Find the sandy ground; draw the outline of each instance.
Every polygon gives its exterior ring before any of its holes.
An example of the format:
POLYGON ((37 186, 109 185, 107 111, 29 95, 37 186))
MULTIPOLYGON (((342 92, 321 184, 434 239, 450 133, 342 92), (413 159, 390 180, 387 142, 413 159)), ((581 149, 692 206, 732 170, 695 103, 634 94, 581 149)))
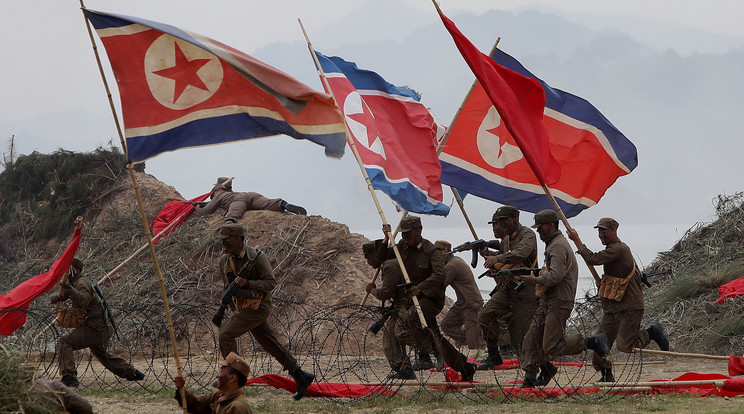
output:
MULTIPOLYGON (((307 398, 299 403, 293 402, 288 392, 264 387, 251 387, 246 391, 256 412, 346 412, 351 413, 374 412, 397 412, 400 402, 384 408, 376 404, 371 408, 369 401, 350 404, 323 398, 307 398)), ((634 382, 673 378, 688 372, 727 374, 727 361, 655 357, 646 356, 642 365, 635 360, 616 361, 615 372, 618 382, 634 382)), ((141 412, 151 414, 180 412, 169 391, 149 394, 139 391, 135 393, 109 390, 97 393, 89 387, 81 391, 92 404, 96 413, 109 414, 127 412, 141 412)), ((479 412, 490 403, 498 403, 504 400, 489 398, 484 392, 475 390, 459 391, 455 399, 450 398, 448 403, 440 404, 435 396, 433 404, 429 393, 417 387, 402 387, 411 397, 412 404, 406 406, 414 412, 479 412)), ((659 396, 643 396, 617 402, 619 397, 610 397, 606 394, 595 403, 587 402, 588 398, 571 399, 561 402, 559 411, 595 412, 594 408, 606 407, 601 412, 614 412, 605 410, 608 405, 616 406, 621 412, 675 411, 674 400, 659 402, 659 396), (652 409, 655 403, 660 404, 660 409, 652 409)), ((562 385, 590 384, 598 380, 598 376, 591 367, 561 366, 556 380, 562 385)), ((692 409, 697 403, 701 404, 702 412, 735 412, 744 399, 739 398, 731 399, 720 397, 694 398, 692 404, 687 400, 681 404, 692 409)), ((521 380, 520 370, 478 372, 474 380, 494 384, 498 381, 505 387, 508 382, 521 380)), ((509 411, 530 413, 539 408, 534 402, 512 401, 509 411)), ((443 381, 442 373, 419 373, 419 379, 431 383, 443 381)))

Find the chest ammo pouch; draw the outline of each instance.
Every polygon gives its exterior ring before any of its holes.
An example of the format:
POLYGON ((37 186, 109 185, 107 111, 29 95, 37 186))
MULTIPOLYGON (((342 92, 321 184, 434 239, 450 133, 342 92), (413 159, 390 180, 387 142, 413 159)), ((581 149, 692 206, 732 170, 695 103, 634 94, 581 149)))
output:
MULTIPOLYGON (((236 305, 237 311, 244 309, 258 310, 262 300, 265 296, 264 292, 254 290, 250 290, 253 294, 249 297, 236 295, 236 305)), ((229 258, 231 268, 236 278, 240 276, 248 280, 248 274, 259 257, 263 253, 259 250, 256 250, 256 256, 252 260, 249 256, 249 259, 242 267, 239 272, 236 272, 235 264, 231 256, 229 258)))
POLYGON ((627 289, 631 278, 636 272, 636 266, 634 262, 631 272, 624 278, 603 274, 598 294, 602 298, 619 302, 621 302, 627 289))

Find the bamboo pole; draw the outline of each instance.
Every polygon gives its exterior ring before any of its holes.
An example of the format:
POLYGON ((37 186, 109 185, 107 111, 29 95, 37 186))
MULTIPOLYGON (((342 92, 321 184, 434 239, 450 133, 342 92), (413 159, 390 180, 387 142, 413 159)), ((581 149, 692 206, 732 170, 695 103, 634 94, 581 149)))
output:
POLYGON ((681 353, 669 351, 655 350, 651 349, 649 350, 637 348, 633 348, 633 353, 644 353, 660 355, 675 357, 694 358, 700 359, 723 360, 729 361, 730 357, 728 356, 722 356, 705 354, 687 353, 681 353))
MULTIPOLYGON (((86 26, 91 42, 98 67, 105 89, 119 137, 122 148, 127 159, 127 168, 135 191, 137 202, 153 263, 158 279, 159 283, 171 340, 177 372, 177 376, 182 376, 182 371, 174 329, 166 291, 162 275, 154 247, 153 240, 144 208, 140 191, 134 174, 133 165, 129 160, 126 143, 124 137, 118 118, 108 84, 89 22, 84 12, 86 8, 82 0, 80 0, 80 4, 86 26)), ((181 391, 182 406, 184 414, 188 413, 185 391, 185 386, 181 391)))
MULTIPOLYGON (((355 144, 354 140, 350 135, 347 127, 346 138, 349 145, 350 146, 364 178, 371 196, 384 226, 389 226, 370 179, 367 173, 355 144)), ((335 97, 313 48, 306 31, 300 19, 297 20, 302 30, 304 36, 307 42, 308 48, 315 63, 319 74, 326 90, 331 94, 337 106, 339 105, 335 97)), ((403 262, 397 245, 393 242, 392 247, 397 260, 400 266, 405 282, 410 284, 410 278, 403 262)), ((428 328, 417 297, 413 295, 412 300, 422 325, 428 328)), ((389 239, 393 240, 392 234, 388 233, 389 239)))
POLYGON ((598 382, 594 383, 594 386, 604 388, 617 388, 640 387, 667 387, 674 386, 697 385, 712 385, 718 387, 723 387, 726 380, 721 379, 719 380, 680 380, 639 382, 633 383, 618 383, 598 382))

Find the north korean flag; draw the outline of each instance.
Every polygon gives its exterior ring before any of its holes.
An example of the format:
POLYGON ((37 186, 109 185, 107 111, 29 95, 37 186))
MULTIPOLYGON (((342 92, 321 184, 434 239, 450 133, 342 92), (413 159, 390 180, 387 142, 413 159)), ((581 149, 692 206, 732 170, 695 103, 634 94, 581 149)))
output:
MULTIPOLYGON (((582 98, 551 87, 528 71, 516 59, 497 49, 491 57, 495 62, 515 72, 538 81, 545 91, 546 99, 543 119, 548 131, 550 152, 560 165, 562 172, 559 180, 549 187, 567 217, 575 216, 585 209, 596 204, 618 177, 628 174, 638 165, 636 147, 592 105, 582 98)), ((478 83, 453 125, 440 158, 442 166, 442 182, 480 197, 504 204, 512 205, 524 211, 536 212, 553 207, 512 136, 505 127, 500 115, 478 83)))
POLYGON ((307 139, 325 147, 326 155, 340 158, 344 153, 345 133, 343 119, 331 96, 317 91, 286 74, 246 54, 212 39, 165 24, 128 16, 118 15, 85 9, 84 13, 95 28, 106 49, 120 92, 127 147, 127 157, 134 162, 140 162, 164 152, 187 147, 195 147, 265 136, 283 134, 299 139, 307 139))
POLYGON ((330 86, 331 91, 343 113, 348 130, 374 188, 387 194, 404 209, 414 213, 444 215, 449 214, 449 207, 441 202, 443 197, 440 179, 441 168, 436 151, 438 139, 444 134, 444 128, 437 124, 429 111, 420 101, 420 95, 411 89, 392 85, 375 72, 358 68, 355 63, 346 61, 338 57, 328 57, 316 52, 320 64, 330 86))

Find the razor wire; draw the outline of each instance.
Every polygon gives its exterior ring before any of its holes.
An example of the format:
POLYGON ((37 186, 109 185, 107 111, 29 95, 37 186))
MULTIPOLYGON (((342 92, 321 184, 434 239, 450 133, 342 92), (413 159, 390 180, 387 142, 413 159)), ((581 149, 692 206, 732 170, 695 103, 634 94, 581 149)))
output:
MULTIPOLYGON (((391 370, 383 351, 382 336, 392 334, 385 325, 375 334, 368 329, 381 319, 381 307, 345 304, 324 308, 318 308, 275 297, 269 323, 303 369, 315 373, 317 383, 331 383, 342 388, 364 384, 381 386, 358 398, 340 398, 318 397, 342 403, 384 398, 403 398, 423 402, 447 398, 480 403, 500 403, 522 399, 551 401, 576 400, 594 402, 618 399, 627 394, 609 389, 587 391, 588 386, 599 379, 599 373, 591 366, 591 350, 578 355, 552 358, 558 365, 558 373, 547 387, 559 388, 559 394, 546 393, 541 389, 519 389, 524 374, 521 369, 476 371, 473 385, 465 382, 447 382, 446 375, 434 370, 416 371, 416 380, 403 381, 389 378, 391 370), (387 390, 383 396, 379 389, 387 390)), ((103 367, 87 349, 75 351, 80 388, 95 390, 128 389, 155 392, 172 388, 176 369, 162 304, 148 303, 119 309, 112 303, 117 331, 109 340, 109 352, 128 361, 145 374, 145 380, 134 382, 117 377, 103 367)), ((187 379, 187 387, 196 391, 210 390, 220 368, 219 331, 210 321, 214 308, 182 303, 170 304, 183 374, 187 379)), ((52 307, 34 307, 25 312, 26 323, 4 339, 5 343, 25 356, 30 365, 35 365, 35 377, 51 379, 58 377, 59 356, 57 352, 57 341, 69 331, 54 325, 55 311, 52 307)), ((249 333, 238 338, 238 351, 249 364, 252 377, 270 374, 287 375, 280 364, 257 343, 249 333)), ((599 324, 598 318, 602 315, 594 298, 576 302, 566 332, 578 332, 585 337, 593 335, 599 324)), ((612 351, 616 381, 630 384, 639 382, 643 365, 642 354, 628 354, 612 351)), ((409 360, 415 360, 415 352, 407 346, 409 360)), ((23 310, 7 309, 0 312, 18 312, 23 310)), ((468 348, 459 348, 465 355, 468 348)))

